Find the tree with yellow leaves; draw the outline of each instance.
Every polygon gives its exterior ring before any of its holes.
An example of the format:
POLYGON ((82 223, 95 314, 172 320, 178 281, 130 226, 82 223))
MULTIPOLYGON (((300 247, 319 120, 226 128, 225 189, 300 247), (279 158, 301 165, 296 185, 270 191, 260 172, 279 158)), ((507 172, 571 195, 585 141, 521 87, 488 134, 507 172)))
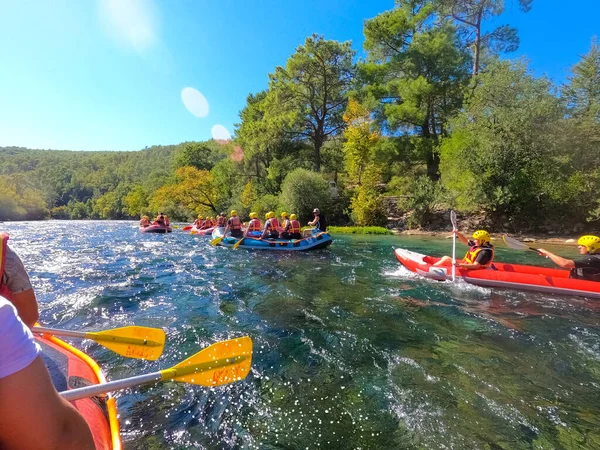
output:
POLYGON ((373 149, 381 137, 378 131, 374 130, 373 123, 370 112, 356 100, 350 99, 345 113, 343 119, 347 126, 344 132, 345 142, 343 145, 347 173, 352 181, 359 185, 361 184, 362 175, 372 159, 373 149))

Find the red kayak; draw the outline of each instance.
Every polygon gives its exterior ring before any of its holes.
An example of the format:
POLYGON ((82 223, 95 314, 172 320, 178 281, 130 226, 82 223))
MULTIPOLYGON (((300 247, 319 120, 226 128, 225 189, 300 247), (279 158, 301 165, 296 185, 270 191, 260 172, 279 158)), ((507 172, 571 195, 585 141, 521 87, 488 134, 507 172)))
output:
POLYGON ((215 227, 206 228, 202 229, 199 229, 194 226, 191 230, 191 234, 203 236, 211 236, 213 231, 215 227))
MULTIPOLYGON (((533 291, 556 294, 581 296, 593 298, 600 298, 600 282, 589 281, 569 278, 570 270, 562 269, 494 262, 492 268, 480 269, 472 269, 456 268, 456 277, 475 285, 490 287, 533 291)), ((411 271, 425 277, 441 281, 452 279, 452 267, 436 267, 432 265, 441 258, 424 255, 404 249, 395 249, 395 254, 400 263, 411 271)))
POLYGON ((139 228, 140 232, 145 233, 172 233, 172 229, 169 225, 168 227, 160 225, 154 224, 151 225, 146 227, 141 227, 139 228))

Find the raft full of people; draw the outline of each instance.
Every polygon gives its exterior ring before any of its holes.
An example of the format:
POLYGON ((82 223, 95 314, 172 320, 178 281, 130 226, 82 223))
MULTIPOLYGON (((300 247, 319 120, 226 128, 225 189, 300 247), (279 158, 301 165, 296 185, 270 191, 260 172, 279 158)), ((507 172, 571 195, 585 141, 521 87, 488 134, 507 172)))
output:
POLYGON ((171 229, 169 218, 161 212, 157 216, 153 222, 150 221, 149 217, 145 215, 141 218, 139 226, 139 230, 144 233, 168 233, 172 232, 172 227, 171 229))
POLYGON ((304 251, 324 248, 330 245, 333 240, 327 230, 325 215, 315 208, 313 212, 314 219, 307 224, 314 228, 303 231, 296 215, 282 212, 279 220, 273 211, 266 212, 264 225, 254 211, 249 214, 250 219, 246 225, 241 221, 236 210, 232 210, 229 218, 225 222, 223 214, 218 217, 222 220, 217 223, 212 233, 211 245, 219 245, 237 248, 256 249, 282 251, 304 251))

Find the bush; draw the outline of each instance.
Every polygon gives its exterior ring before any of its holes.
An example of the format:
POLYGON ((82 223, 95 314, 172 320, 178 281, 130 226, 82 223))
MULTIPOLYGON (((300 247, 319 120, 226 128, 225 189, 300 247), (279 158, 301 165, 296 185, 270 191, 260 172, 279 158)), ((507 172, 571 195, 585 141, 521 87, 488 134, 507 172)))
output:
POLYGON ((323 178, 320 174, 302 168, 298 168, 289 173, 284 180, 280 197, 281 206, 289 213, 295 213, 300 221, 312 220, 312 212, 314 208, 318 208, 323 211, 327 218, 331 200, 331 195, 328 181, 323 178))
POLYGON ((357 189, 355 197, 351 200, 352 216, 355 223, 362 226, 384 226, 387 222, 387 218, 383 202, 383 197, 378 188, 378 184, 381 178, 381 168, 374 166, 370 166, 364 172, 362 185, 357 189))
POLYGON ((393 234, 389 229, 382 227, 377 226, 355 227, 339 227, 335 226, 329 227, 328 225, 327 231, 333 234, 350 234, 373 235, 388 235, 393 234))
POLYGON ((260 198, 253 204, 250 212, 256 212, 262 220, 264 220, 264 216, 267 212, 272 211, 276 211, 279 204, 279 200, 277 196, 270 194, 266 194, 260 198))
POLYGON ((432 213, 441 202, 443 193, 440 184, 433 181, 426 176, 419 176, 411 186, 408 193, 409 197, 404 201, 402 206, 408 210, 412 211, 412 215, 408 219, 407 223, 409 227, 418 227, 426 225, 430 219, 432 213))

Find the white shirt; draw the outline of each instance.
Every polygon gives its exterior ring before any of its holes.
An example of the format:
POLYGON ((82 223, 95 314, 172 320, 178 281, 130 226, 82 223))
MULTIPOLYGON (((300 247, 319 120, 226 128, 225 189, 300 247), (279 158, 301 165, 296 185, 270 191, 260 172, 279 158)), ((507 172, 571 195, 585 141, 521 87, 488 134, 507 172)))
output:
POLYGON ((8 301, 0 296, 0 379, 13 374, 25 368, 34 361, 41 351, 39 346, 34 339, 30 329, 21 321, 14 306, 8 301))

